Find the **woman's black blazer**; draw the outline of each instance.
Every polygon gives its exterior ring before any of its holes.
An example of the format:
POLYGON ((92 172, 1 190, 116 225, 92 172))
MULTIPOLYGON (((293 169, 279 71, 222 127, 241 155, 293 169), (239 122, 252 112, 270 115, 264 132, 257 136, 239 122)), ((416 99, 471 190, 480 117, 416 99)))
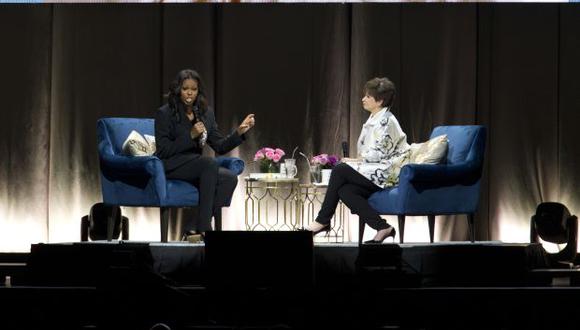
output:
MULTIPOLYGON (((193 159, 200 157, 202 153, 202 148, 199 144, 199 138, 191 139, 190 132, 193 124, 187 117, 182 109, 176 113, 166 104, 156 111, 155 124, 156 154, 163 162, 166 172, 169 172, 176 168, 193 159)), ((244 135, 239 135, 235 130, 225 137, 218 129, 213 110, 209 108, 205 112, 200 115, 208 133, 207 140, 207 144, 219 155, 225 154, 241 144, 245 139, 244 135)))

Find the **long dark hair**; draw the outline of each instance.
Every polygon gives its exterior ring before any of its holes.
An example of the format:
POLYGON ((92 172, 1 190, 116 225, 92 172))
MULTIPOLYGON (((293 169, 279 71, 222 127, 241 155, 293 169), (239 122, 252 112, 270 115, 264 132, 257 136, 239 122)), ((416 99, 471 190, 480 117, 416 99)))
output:
POLYGON ((188 79, 192 79, 196 81, 198 85, 198 94, 193 106, 198 108, 201 114, 203 114, 207 111, 208 105, 203 82, 200 75, 195 70, 187 69, 179 71, 175 79, 169 84, 169 91, 167 95, 169 107, 173 110, 174 115, 179 116, 179 109, 184 107, 180 97, 183 84, 184 81, 188 79))

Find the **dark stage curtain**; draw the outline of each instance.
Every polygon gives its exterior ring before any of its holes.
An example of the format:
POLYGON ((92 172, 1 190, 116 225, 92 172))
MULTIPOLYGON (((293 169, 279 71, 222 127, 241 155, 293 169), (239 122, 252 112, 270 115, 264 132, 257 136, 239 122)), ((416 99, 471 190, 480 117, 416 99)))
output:
MULTIPOLYGON (((218 15, 218 47, 216 112, 222 129, 234 127, 249 113, 256 114, 257 128, 248 135, 248 140, 234 153, 246 161, 247 167, 246 172, 257 171, 253 158, 255 152, 263 146, 280 147, 289 155, 296 146, 308 156, 324 152, 338 154, 340 150, 340 141, 348 141, 349 99, 349 7, 345 5, 268 5, 264 6, 224 6, 218 15)), ((238 203, 225 211, 231 228, 243 229, 244 219, 238 215, 244 214, 243 203, 238 203)), ((306 160, 298 158, 297 162, 301 177, 306 179, 308 175, 306 160)), ((244 189, 237 189, 236 200, 243 201, 244 189)))
MULTIPOLYGON (((575 213, 580 205, 580 196, 574 182, 579 178, 580 153, 575 140, 580 105, 577 58, 580 54, 580 7, 570 4, 403 4, 117 5, 108 4, 0 5, 0 65, 2 69, 0 94, 2 98, 0 146, 0 251, 25 250, 32 241, 77 241, 81 216, 87 214, 91 205, 101 200, 95 133, 96 120, 103 116, 152 117, 177 70, 187 67, 197 69, 205 80, 210 103, 215 109, 221 130, 228 133, 249 113, 256 113, 257 125, 243 145, 231 153, 247 161, 246 173, 256 170, 251 157, 262 146, 277 146, 289 153, 297 146, 309 156, 323 152, 340 154, 340 141, 348 141, 353 154, 360 129, 368 115, 360 106, 364 81, 376 76, 386 76, 396 82, 398 93, 393 111, 407 134, 409 142, 423 142, 436 125, 481 124, 488 126, 487 151, 480 207, 477 217, 477 238, 527 242, 529 219, 541 201, 562 201, 575 213)), ((123 212, 131 219, 131 239, 159 240, 158 209, 123 208, 123 212)), ((436 240, 460 240, 468 238, 464 216, 438 218, 436 240)), ((225 229, 243 229, 243 181, 242 176, 231 207, 224 212, 225 229)), ((427 220, 418 218, 409 220, 406 235, 411 242, 428 240, 427 220)), ((182 221, 191 221, 196 210, 186 210, 173 215, 174 233, 182 221)), ((355 239, 357 228, 356 217, 351 217, 348 238, 355 239)), ((306 181, 306 161, 298 160, 299 173, 306 181)))
POLYGON ((558 63, 558 6, 542 5, 527 6, 511 5, 493 7, 491 21, 490 116, 488 124, 490 128, 490 145, 488 157, 490 163, 489 174, 490 217, 494 219, 490 224, 491 236, 499 239, 524 241, 529 239, 529 220, 539 202, 558 200, 559 173, 558 168, 558 63))
MULTIPOLYGON (((155 109, 160 105, 162 89, 160 53, 161 29, 161 12, 157 6, 111 5, 53 5, 53 10, 51 115, 49 190, 49 241, 68 241, 78 239, 80 217, 88 212, 92 204, 101 201, 98 157, 96 146, 96 120, 102 117, 151 117, 155 109)), ((127 208, 123 210, 131 220, 131 234, 134 239, 158 239, 158 210, 127 208), (157 235, 140 236, 142 226, 148 227, 149 222, 156 225, 157 235)))
POLYGON ((5 6, 0 6, 0 39, 3 46, 0 52, 0 97, 2 104, 0 111, 0 122, 3 126, 0 130, 0 195, 0 251, 28 250, 31 242, 46 241, 48 237, 49 222, 47 198, 49 190, 49 179, 48 175, 50 144, 51 82, 51 27, 52 17, 51 6, 5 6))
POLYGON ((580 79, 580 64, 578 60, 580 56, 580 12, 580 5, 566 5, 559 6, 559 23, 559 41, 557 107, 558 112, 557 123, 558 130, 557 135, 557 170, 559 175, 557 188, 559 188, 557 198, 570 208, 573 213, 580 214, 580 149, 576 143, 579 136, 578 125, 580 121, 580 79))

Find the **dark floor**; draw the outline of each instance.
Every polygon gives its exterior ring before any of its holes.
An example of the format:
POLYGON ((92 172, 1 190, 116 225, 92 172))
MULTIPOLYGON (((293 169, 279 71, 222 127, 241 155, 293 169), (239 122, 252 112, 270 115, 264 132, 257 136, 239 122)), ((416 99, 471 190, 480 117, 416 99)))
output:
POLYGON ((172 329, 199 329, 300 328, 399 329, 577 329, 578 302, 580 298, 580 288, 440 288, 398 289, 342 288, 338 290, 317 290, 306 292, 239 291, 211 292, 203 288, 173 288, 167 292, 161 293, 144 288, 132 290, 69 287, 65 288, 15 287, 0 289, 0 300, 4 306, 2 310, 2 329, 45 329, 49 327, 64 329, 149 329, 157 323, 165 323, 172 329))
POLYGON ((223 250, 218 264, 207 261, 203 245, 123 244, 118 242, 109 244, 69 244, 36 246, 31 254, 0 254, 0 278, 10 277, 10 287, 0 287, 0 329, 153 329, 159 329, 215 329, 290 329, 313 328, 384 329, 580 329, 580 283, 576 270, 546 269, 537 246, 492 243, 470 244, 464 243, 391 245, 359 249, 357 245, 316 245, 312 251, 312 267, 291 259, 301 254, 294 249, 280 260, 271 260, 273 254, 261 254, 244 245, 233 251, 223 250))

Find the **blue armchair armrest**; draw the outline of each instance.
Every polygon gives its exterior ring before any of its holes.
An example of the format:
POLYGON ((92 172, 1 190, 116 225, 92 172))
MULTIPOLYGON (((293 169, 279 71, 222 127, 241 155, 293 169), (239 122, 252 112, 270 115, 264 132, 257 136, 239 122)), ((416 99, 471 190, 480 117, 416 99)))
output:
POLYGON ((121 155, 107 154, 101 154, 100 159, 103 169, 108 170, 114 170, 116 173, 126 175, 147 175, 154 176, 164 172, 162 163, 160 159, 154 156, 141 156, 137 157, 121 155))
POLYGON ((101 169, 103 174, 114 180, 124 181, 130 178, 137 178, 137 180, 151 180, 155 187, 155 190, 159 200, 165 199, 167 194, 166 179, 162 161, 158 157, 152 156, 145 156, 135 157, 122 155, 106 154, 100 154, 101 169))
POLYGON ((238 175, 242 173, 245 167, 245 164, 243 160, 239 158, 235 157, 225 157, 221 156, 223 157, 216 157, 216 161, 217 161, 220 167, 223 167, 228 169, 234 173, 236 175, 238 175))
POLYGON ((447 165, 443 164, 409 164, 402 167, 400 174, 400 182, 411 182, 415 183, 419 182, 430 183, 444 183, 463 182, 467 180, 475 180, 479 179, 480 173, 480 169, 468 163, 462 164, 447 165))

